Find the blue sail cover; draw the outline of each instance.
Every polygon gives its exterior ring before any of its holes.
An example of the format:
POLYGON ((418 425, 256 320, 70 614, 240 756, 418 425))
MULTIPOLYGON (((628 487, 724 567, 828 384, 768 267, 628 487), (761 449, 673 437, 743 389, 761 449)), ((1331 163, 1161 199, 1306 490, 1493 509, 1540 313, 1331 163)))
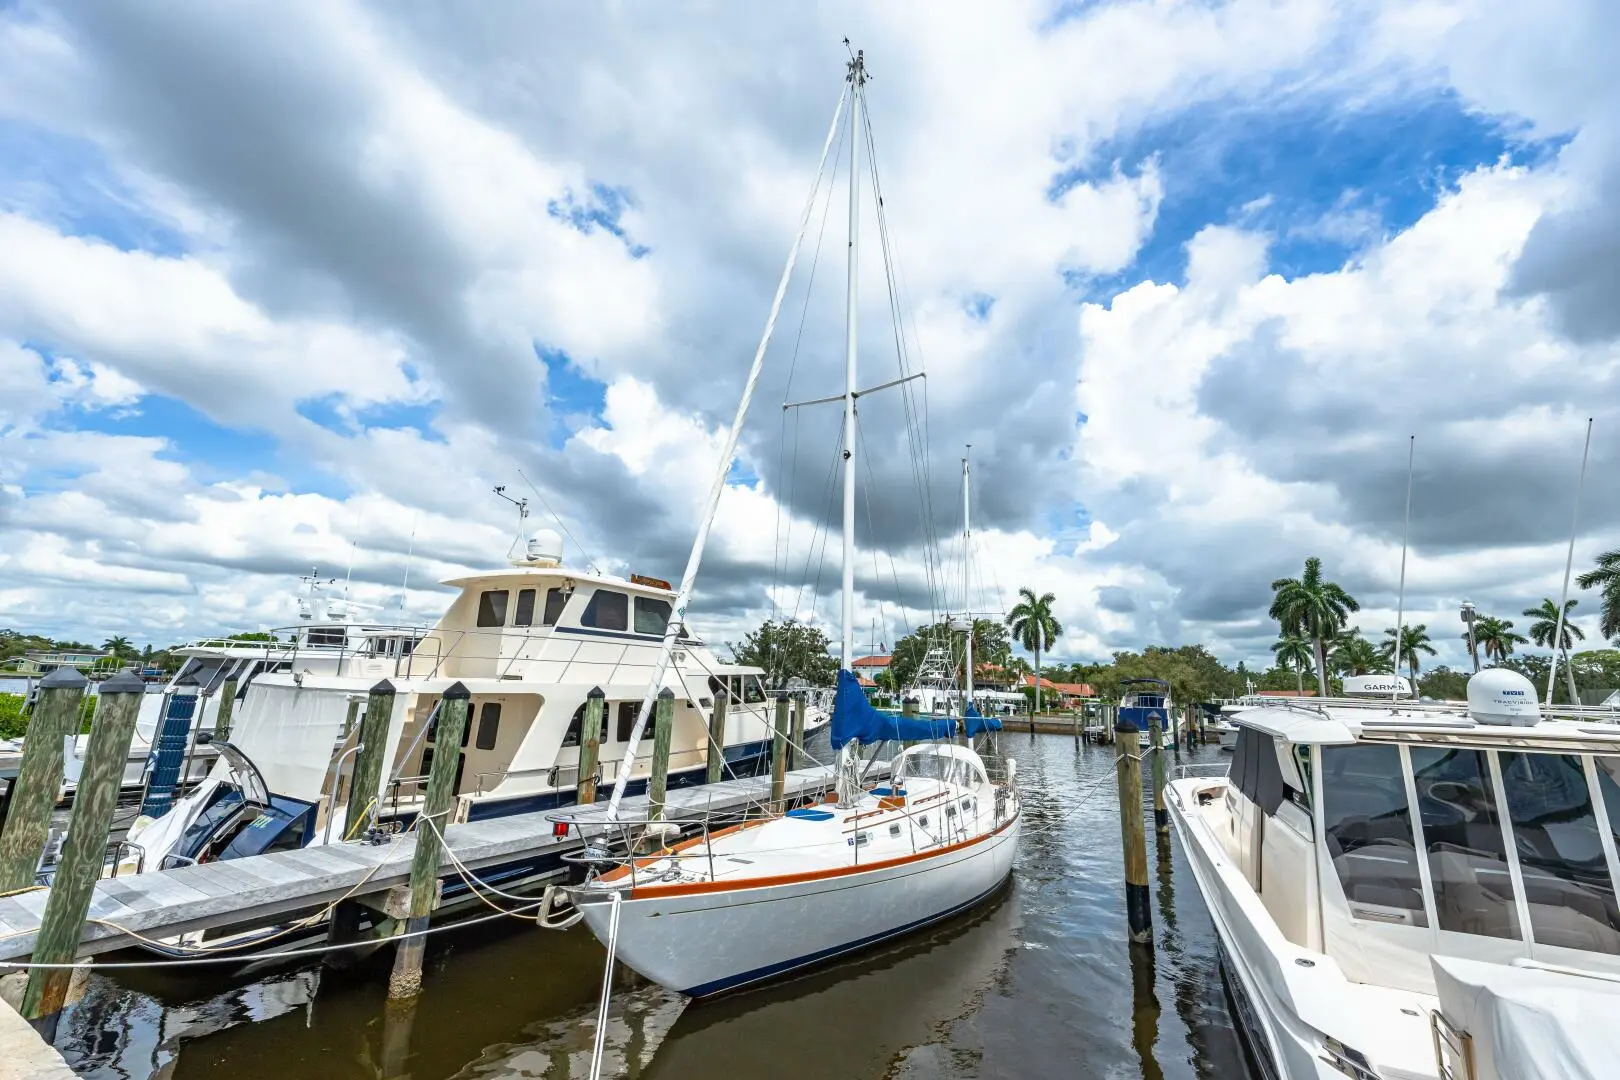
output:
POLYGON ((986 718, 978 710, 975 702, 970 701, 965 714, 966 728, 966 734, 970 738, 987 731, 998 731, 1003 728, 999 717, 993 716, 986 718))
POLYGON ((889 740, 917 741, 951 739, 955 723, 949 718, 904 717, 880 712, 869 703, 855 676, 847 670, 840 670, 830 724, 831 745, 836 751, 852 739, 868 744, 889 740))

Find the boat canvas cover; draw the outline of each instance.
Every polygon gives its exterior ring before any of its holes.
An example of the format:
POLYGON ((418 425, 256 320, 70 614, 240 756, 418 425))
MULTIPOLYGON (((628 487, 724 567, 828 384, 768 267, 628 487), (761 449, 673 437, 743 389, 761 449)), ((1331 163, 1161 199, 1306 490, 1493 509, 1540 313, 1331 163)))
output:
POLYGON ((955 722, 949 718, 932 719, 919 717, 905 717, 878 711, 869 703, 856 677, 847 670, 840 670, 830 724, 831 746, 836 750, 852 740, 873 744, 885 741, 919 741, 952 738, 955 722))
POLYGON ((1477 1078, 1486 1080, 1590 1080, 1615 1076, 1620 1056, 1620 1026, 1613 1021, 1620 1012, 1620 980, 1607 976, 1436 956, 1431 958, 1441 1010, 1449 1022, 1472 1036, 1477 1078))
POLYGON ((1000 719, 994 716, 986 718, 978 710, 976 704, 970 701, 965 712, 965 728, 967 736, 971 738, 986 731, 998 731, 1003 728, 1000 719))

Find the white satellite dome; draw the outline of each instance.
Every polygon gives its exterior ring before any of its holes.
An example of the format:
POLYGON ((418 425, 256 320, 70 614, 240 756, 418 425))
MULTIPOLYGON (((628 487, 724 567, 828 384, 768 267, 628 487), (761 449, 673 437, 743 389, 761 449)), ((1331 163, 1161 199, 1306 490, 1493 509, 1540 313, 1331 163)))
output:
POLYGON ((523 562, 528 565, 560 566, 564 553, 564 545, 562 537, 555 531, 548 529, 541 529, 532 534, 526 545, 523 562))
POLYGON ((1540 722, 1541 716, 1534 685, 1520 673, 1504 668, 1490 668, 1470 676, 1467 687, 1467 698, 1470 715, 1477 723, 1500 726, 1534 726, 1540 722))

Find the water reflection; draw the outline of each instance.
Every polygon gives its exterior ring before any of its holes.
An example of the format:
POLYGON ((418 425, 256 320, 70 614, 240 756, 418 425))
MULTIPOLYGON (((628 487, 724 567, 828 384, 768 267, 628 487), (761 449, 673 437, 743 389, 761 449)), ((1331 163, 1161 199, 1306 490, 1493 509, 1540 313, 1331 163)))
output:
MULTIPOLYGON (((1025 799, 1025 824, 1013 884, 979 911, 888 948, 781 985, 717 1001, 690 1004, 621 970, 608 1023, 606 1074, 669 1080, 760 1072, 779 1080, 814 1077, 1109 1077, 1242 1079, 1248 1075, 1218 976, 1214 934, 1181 851, 1172 841, 1154 841, 1155 947, 1127 946, 1112 749, 1012 731, 1001 736, 1001 756, 1016 759, 1025 799)), ((66 1015, 59 1046, 85 1077, 264 1080, 318 1077, 342 1080, 581 1078, 588 1073, 603 950, 583 927, 562 934, 487 923, 430 940, 424 993, 412 1007, 390 1009, 386 1002, 387 950, 338 970, 316 966, 244 977, 219 970, 96 974, 85 999, 66 1015)), ((1212 747, 1183 752, 1192 759, 1220 760, 1212 747)))

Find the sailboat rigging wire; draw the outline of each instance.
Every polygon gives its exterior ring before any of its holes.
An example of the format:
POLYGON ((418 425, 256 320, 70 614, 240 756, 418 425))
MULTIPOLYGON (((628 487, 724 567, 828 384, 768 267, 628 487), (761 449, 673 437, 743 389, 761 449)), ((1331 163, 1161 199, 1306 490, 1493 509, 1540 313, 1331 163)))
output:
MULTIPOLYGON (((778 594, 785 581, 790 561, 794 519, 790 512, 787 516, 786 536, 783 529, 783 508, 792 506, 797 484, 800 420, 796 410, 793 416, 792 462, 786 462, 788 410, 783 410, 779 436, 778 467, 785 465, 786 490, 784 496, 775 500, 776 528, 776 549, 773 553, 772 602, 773 621, 779 612, 778 594)), ((784 403, 790 395, 807 320, 809 305, 817 272, 836 179, 848 128, 841 127, 833 158, 822 215, 804 294, 804 299, 783 393, 784 403)))
MULTIPOLYGON (((1415 455, 1415 433, 1409 439, 1409 455, 1405 515, 1398 595, 1397 624, 1392 656, 1394 672, 1398 677, 1401 668, 1404 631, 1404 587, 1409 537, 1413 470, 1413 463, 1415 455)), ((1392 701, 1399 699, 1398 680, 1392 694, 1392 701)), ((1414 684, 1410 689, 1412 698, 1417 698, 1417 688, 1414 684)))
POLYGON ((573 535, 562 518, 552 507, 537 487, 526 475, 520 466, 517 470, 518 474, 530 488, 539 502, 561 529, 585 561, 588 569, 594 573, 601 573, 597 563, 573 535))
MULTIPOLYGON (((905 603, 904 593, 901 589, 892 551, 887 551, 891 578, 893 583, 902 621, 906 627, 908 633, 917 627, 911 622, 909 609, 905 603)), ((868 478, 867 491, 876 485, 869 456, 865 463, 868 478)), ((872 529, 870 505, 870 497, 868 493, 868 510, 869 530, 872 529)), ((878 576, 875 564, 874 566, 874 576, 878 576)), ((874 564, 877 557, 874 552, 874 564)))
POLYGON ((607 948, 600 1001, 594 1038, 592 1057, 589 1076, 591 1080, 599 1080, 605 1047, 605 1038, 617 944, 622 896, 618 890, 612 894, 609 925, 606 947, 607 948))
MULTIPOLYGON (((1577 537, 1580 506, 1589 454, 1593 423, 1593 418, 1589 417, 1587 427, 1582 461, 1572 513, 1572 523, 1556 629, 1552 644, 1552 652, 1546 692, 1546 704, 1550 706, 1553 702, 1554 685, 1558 667, 1573 560, 1573 551, 1577 537)), ((1571 705, 1579 705, 1579 701, 1572 701, 1571 705)))
POLYGON ((636 752, 653 700, 663 683, 674 646, 684 622, 704 550, 732 463, 764 359, 814 206, 815 195, 843 112, 847 92, 841 92, 818 165, 816 180, 801 216, 801 221, 770 308, 765 327, 745 382, 743 392, 716 469, 703 514, 660 646, 658 658, 636 716, 607 809, 608 820, 614 820, 634 766, 636 752))

